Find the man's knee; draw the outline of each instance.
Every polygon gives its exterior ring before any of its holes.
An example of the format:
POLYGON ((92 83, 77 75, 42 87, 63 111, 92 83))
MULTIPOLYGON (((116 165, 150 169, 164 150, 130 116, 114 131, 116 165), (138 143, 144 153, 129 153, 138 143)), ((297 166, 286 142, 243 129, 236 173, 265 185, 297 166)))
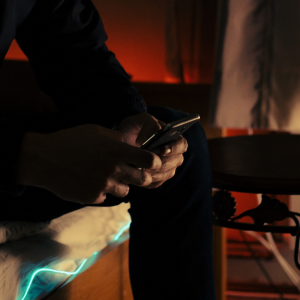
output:
POLYGON ((182 112, 181 112, 171 108, 160 106, 149 106, 148 109, 148 113, 152 115, 159 120, 160 120, 166 123, 172 122, 185 117, 189 114, 182 112))

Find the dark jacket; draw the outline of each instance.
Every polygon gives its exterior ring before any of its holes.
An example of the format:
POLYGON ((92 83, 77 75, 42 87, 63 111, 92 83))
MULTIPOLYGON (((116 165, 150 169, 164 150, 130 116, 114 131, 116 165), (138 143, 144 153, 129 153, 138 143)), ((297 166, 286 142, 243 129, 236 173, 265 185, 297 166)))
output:
POLYGON ((28 58, 33 69, 39 86, 43 92, 51 96, 60 113, 50 115, 33 117, 29 120, 19 119, 2 119, 0 125, 0 190, 2 195, 9 193, 16 196, 23 194, 24 187, 17 186, 15 181, 17 159, 23 136, 26 131, 49 132, 81 123, 94 123, 110 128, 117 124, 126 117, 141 112, 146 112, 146 105, 130 81, 129 77, 115 57, 113 53, 108 50, 105 44, 107 37, 100 16, 90 0, 0 0, 0 62, 1 64, 14 37, 28 58))

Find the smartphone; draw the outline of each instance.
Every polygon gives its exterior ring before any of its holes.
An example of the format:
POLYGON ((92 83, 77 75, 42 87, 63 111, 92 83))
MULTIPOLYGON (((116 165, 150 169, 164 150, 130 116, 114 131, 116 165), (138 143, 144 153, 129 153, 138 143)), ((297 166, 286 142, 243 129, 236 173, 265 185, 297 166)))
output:
POLYGON ((163 145, 172 141, 176 139, 184 132, 194 124, 201 118, 198 114, 193 114, 181 119, 167 124, 161 129, 150 137, 149 139, 145 141, 141 147, 142 148, 155 153, 155 154, 159 154, 160 148, 163 145))

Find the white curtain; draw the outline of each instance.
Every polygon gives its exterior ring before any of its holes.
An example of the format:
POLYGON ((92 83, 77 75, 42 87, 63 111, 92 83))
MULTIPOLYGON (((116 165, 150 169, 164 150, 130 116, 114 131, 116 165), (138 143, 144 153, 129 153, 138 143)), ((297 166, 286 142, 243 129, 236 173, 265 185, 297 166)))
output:
POLYGON ((211 124, 218 127, 237 128, 262 128, 280 130, 300 131, 300 0, 222 0, 220 7, 217 55, 211 103, 211 124))

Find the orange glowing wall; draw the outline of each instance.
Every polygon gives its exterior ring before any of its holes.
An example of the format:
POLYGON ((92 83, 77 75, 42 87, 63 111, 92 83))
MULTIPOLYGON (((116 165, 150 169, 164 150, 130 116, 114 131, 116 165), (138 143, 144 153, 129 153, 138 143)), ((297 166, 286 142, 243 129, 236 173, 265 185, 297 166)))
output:
MULTIPOLYGON (((149 82, 171 82, 166 79, 171 75, 167 73, 165 62, 166 53, 165 36, 165 27, 167 8, 166 1, 158 0, 92 0, 101 15, 108 37, 107 44, 110 50, 114 52, 125 69, 132 77, 132 81, 149 82)), ((191 52, 188 46, 191 42, 188 37, 191 33, 191 28, 189 28, 189 15, 193 12, 190 10, 184 10, 185 6, 185 2, 181 0, 180 15, 186 20, 181 22, 179 33, 181 42, 181 54, 184 67, 184 77, 186 83, 212 83, 216 19, 217 5, 217 0, 201 0, 201 10, 197 12, 201 25, 197 32, 198 46, 191 52), (195 61, 191 64, 189 54, 196 57, 195 61), (194 74, 193 78, 189 78, 189 73, 194 74), (191 67, 196 73, 190 72, 191 67)), ((11 59, 27 59, 14 41, 6 58, 11 59)))
POLYGON ((93 0, 94 3, 101 15, 108 37, 107 45, 115 54, 128 73, 132 76, 132 80, 137 81, 142 81, 163 82, 166 73, 165 66, 165 51, 164 32, 165 10, 164 5, 165 1, 157 0, 112 0, 93 0))
POLYGON ((25 55, 19 47, 15 40, 14 40, 11 45, 9 51, 7 53, 5 58, 7 59, 16 60, 27 60, 26 56, 25 55))
MULTIPOLYGON (((108 40, 107 45, 111 51, 113 51, 125 69, 132 77, 132 81, 164 82, 165 72, 165 64, 164 24, 165 17, 164 1, 158 0, 153 0, 149 1, 143 0, 95 0, 93 1, 101 16, 108 36, 108 40)), ((25 55, 21 52, 15 40, 6 56, 7 59, 26 59, 25 55)))

